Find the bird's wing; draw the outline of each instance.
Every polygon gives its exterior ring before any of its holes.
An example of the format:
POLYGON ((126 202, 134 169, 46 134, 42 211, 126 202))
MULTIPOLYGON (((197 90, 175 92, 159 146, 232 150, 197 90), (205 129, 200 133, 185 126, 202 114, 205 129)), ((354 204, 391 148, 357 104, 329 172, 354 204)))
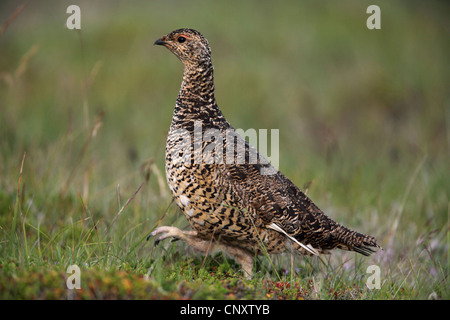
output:
MULTIPOLYGON (((225 164, 221 167, 217 183, 222 185, 225 190, 232 191, 235 199, 239 200, 241 208, 246 208, 248 212, 253 212, 256 218, 260 220, 269 228, 282 233, 309 252, 314 254, 318 252, 308 247, 308 243, 316 247, 320 247, 318 242, 327 241, 333 225, 335 222, 329 218, 302 192, 291 181, 278 171, 260 154, 241 137, 237 136, 235 141, 235 162, 226 157, 225 164), (256 163, 254 158, 252 159, 252 155, 256 155, 256 163)), ((229 139, 225 146, 229 148, 229 139)))
POLYGON ((354 250, 364 254, 370 253, 370 247, 377 247, 378 245, 375 238, 358 233, 338 224, 326 215, 292 182, 285 176, 274 168, 252 147, 242 138, 238 137, 237 140, 246 151, 241 153, 237 148, 237 158, 244 157, 231 164, 228 158, 219 170, 217 184, 225 190, 233 193, 234 201, 238 202, 240 207, 253 214, 253 218, 261 222, 268 228, 282 233, 309 253, 316 254, 318 250, 322 252, 337 247, 348 250, 354 250), (250 162, 252 152, 256 152, 258 163, 250 162))
POLYGON ((260 175, 260 165, 243 164, 245 165, 231 165, 226 167, 226 174, 228 181, 233 187, 235 195, 239 197, 243 207, 255 212, 255 217, 260 219, 265 224, 267 228, 275 230, 283 234, 309 253, 325 252, 336 247, 347 250, 353 250, 367 256, 374 252, 370 247, 379 247, 375 238, 351 230, 335 222, 326 215, 297 187, 287 178, 279 172, 272 175, 260 175))
POLYGON ((240 165, 226 165, 225 167, 227 182, 232 185, 236 196, 240 198, 243 207, 248 208, 254 211, 257 218, 261 219, 266 225, 272 229, 282 233, 302 243, 315 245, 319 239, 326 239, 332 228, 335 222, 329 218, 302 192, 288 179, 285 176, 278 172, 272 175, 265 175, 261 174, 261 165, 247 164, 240 165))

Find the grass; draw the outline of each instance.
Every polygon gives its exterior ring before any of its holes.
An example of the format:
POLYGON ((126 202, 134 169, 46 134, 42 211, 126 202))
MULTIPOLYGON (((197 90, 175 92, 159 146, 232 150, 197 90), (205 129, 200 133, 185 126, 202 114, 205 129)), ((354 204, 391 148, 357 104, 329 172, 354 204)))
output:
POLYGON ((29 2, 22 8, 13 1, 4 1, 0 6, 0 299, 445 299, 449 299, 449 190, 450 116, 448 20, 445 13, 449 5, 433 0, 426 5, 412 0, 407 7, 399 1, 378 1, 382 14, 382 30, 370 31, 365 27, 366 9, 371 3, 365 1, 285 2, 280 6, 268 1, 212 3, 199 1, 175 3, 169 1, 92 3, 80 1, 82 28, 79 32, 65 29, 67 1, 29 2), (384 250, 370 257, 339 251, 319 259, 285 255, 256 257, 253 280, 245 280, 238 264, 220 252, 208 257, 198 256, 182 243, 166 241, 157 246, 145 238, 159 225, 173 225, 187 229, 187 222, 172 202, 164 178, 164 144, 181 78, 181 64, 165 50, 151 46, 155 39, 182 25, 196 28, 205 34, 212 45, 218 104, 235 128, 280 128, 280 170, 304 190, 335 221, 378 238, 384 250), (81 268, 81 290, 67 290, 68 266, 75 264, 81 268), (369 289, 367 268, 372 265, 380 267, 380 289, 369 289))

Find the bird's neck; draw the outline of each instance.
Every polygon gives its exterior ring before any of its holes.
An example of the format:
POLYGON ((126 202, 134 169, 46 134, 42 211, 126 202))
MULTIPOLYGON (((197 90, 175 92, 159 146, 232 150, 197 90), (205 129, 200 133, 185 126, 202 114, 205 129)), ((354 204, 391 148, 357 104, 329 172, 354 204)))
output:
POLYGON ((194 121, 201 121, 204 129, 217 127, 225 120, 216 103, 214 95, 214 86, 213 67, 210 60, 199 65, 193 66, 189 65, 185 65, 183 79, 177 100, 173 116, 172 123, 172 128, 184 128, 189 130, 193 128, 194 121))
POLYGON ((206 61, 199 65, 192 66, 186 64, 184 68, 183 80, 181 86, 178 97, 178 99, 187 104, 189 104, 193 101, 198 101, 198 104, 208 103, 207 104, 215 103, 214 92, 214 80, 213 71, 214 69, 210 61, 206 61))

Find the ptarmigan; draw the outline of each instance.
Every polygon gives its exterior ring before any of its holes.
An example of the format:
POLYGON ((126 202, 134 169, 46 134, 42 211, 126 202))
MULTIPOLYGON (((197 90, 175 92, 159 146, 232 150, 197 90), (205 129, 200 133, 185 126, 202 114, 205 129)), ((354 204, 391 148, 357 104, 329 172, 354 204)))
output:
POLYGON ((351 230, 337 223, 328 217, 297 187, 274 167, 240 136, 236 134, 217 106, 214 93, 213 68, 209 43, 199 32, 191 29, 178 29, 156 40, 154 44, 164 46, 177 56, 184 66, 183 79, 176 103, 167 140, 165 161, 167 181, 176 203, 189 221, 192 231, 183 231, 173 226, 162 226, 155 229, 149 236, 160 235, 157 242, 169 237, 183 240, 190 246, 207 254, 218 248, 223 250, 241 264, 246 277, 251 277, 253 270, 253 259, 255 255, 281 253, 289 249, 308 255, 317 255, 335 248, 353 251, 366 255, 373 253, 373 248, 379 247, 375 238, 351 230))

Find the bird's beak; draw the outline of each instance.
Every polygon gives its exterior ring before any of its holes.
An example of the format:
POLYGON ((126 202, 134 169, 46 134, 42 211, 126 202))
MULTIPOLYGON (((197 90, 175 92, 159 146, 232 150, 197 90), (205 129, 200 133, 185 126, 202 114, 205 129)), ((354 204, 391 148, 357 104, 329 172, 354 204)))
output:
POLYGON ((163 39, 164 37, 157 39, 154 43, 154 45, 165 45, 166 43, 163 39))

